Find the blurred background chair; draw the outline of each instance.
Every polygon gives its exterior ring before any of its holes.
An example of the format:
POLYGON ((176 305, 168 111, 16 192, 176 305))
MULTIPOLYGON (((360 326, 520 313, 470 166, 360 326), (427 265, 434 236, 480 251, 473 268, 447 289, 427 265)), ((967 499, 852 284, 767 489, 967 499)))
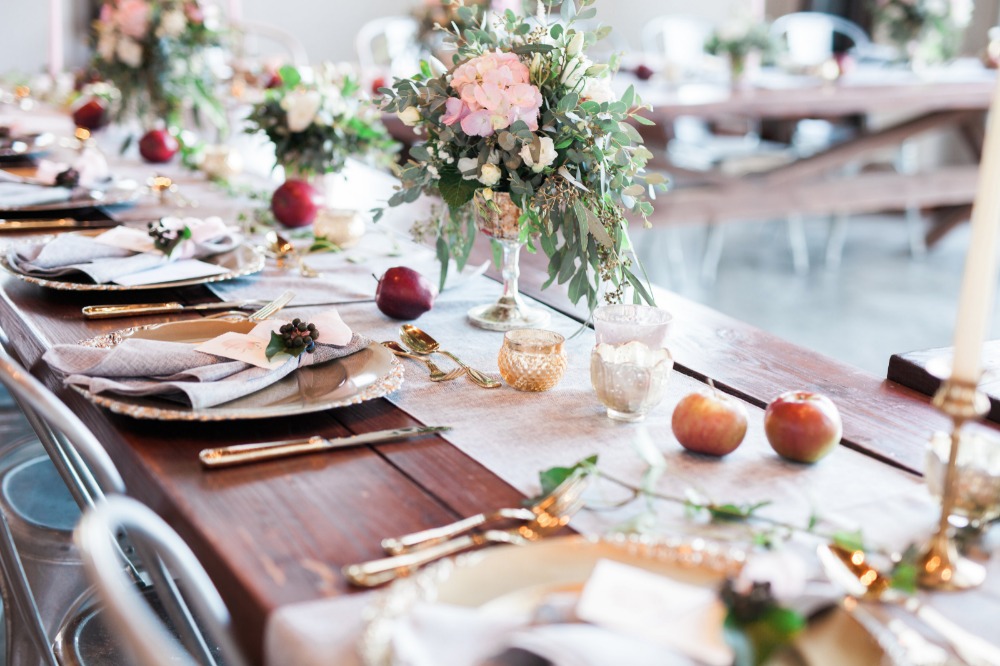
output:
POLYGON ((303 44, 291 33, 269 24, 242 20, 235 26, 234 38, 240 40, 237 48, 233 51, 253 65, 290 64, 296 67, 301 67, 309 64, 308 54, 303 44))
POLYGON ((175 531, 150 509, 135 500, 120 496, 110 498, 85 514, 76 531, 76 539, 88 573, 101 600, 106 625, 131 654, 132 660, 128 662, 137 666, 174 666, 178 664, 225 664, 229 666, 241 666, 246 663, 233 638, 231 616, 214 585, 195 556, 175 531), (211 661, 205 661, 201 654, 191 652, 166 629, 160 617, 150 608, 147 598, 124 571, 114 535, 122 532, 126 533, 142 561, 146 563, 161 601, 171 603, 184 610, 188 618, 195 616, 199 618, 198 630, 203 631, 204 643, 219 646, 211 661))
POLYGON ((392 77, 407 77, 419 71, 421 52, 417 37, 419 28, 418 22, 414 18, 407 16, 388 16, 365 23, 358 31, 355 40, 355 46, 362 73, 370 76, 374 72, 392 77))

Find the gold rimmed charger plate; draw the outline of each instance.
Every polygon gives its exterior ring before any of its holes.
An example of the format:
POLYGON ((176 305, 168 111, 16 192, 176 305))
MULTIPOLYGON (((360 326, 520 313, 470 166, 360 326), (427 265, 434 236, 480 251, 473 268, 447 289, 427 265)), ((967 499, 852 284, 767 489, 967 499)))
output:
MULTIPOLYGON (((403 382, 403 367, 390 351, 375 342, 367 347, 347 357, 299 369, 268 387, 250 395, 211 408, 197 409, 162 398, 146 396, 124 396, 112 394, 95 394, 81 387, 72 387, 92 402, 113 412, 141 419, 180 421, 215 421, 244 420, 290 416, 347 406, 384 396, 398 389, 403 382)), ((134 338, 198 344, 227 332, 248 333, 257 323, 219 319, 177 322, 125 329, 84 341, 84 345, 106 348, 114 347, 129 338, 134 338)))
MULTIPOLYGON (((718 589, 726 577, 737 576, 747 557, 742 548, 690 538, 656 539, 632 535, 615 535, 602 538, 558 537, 523 546, 498 546, 443 561, 390 585, 367 609, 367 621, 358 646, 364 663, 370 666, 390 666, 399 663, 391 645, 395 625, 419 602, 442 603, 481 609, 489 613, 524 618, 550 593, 579 593, 599 560, 612 560, 691 584, 718 589)), ((772 666, 834 666, 883 663, 884 653, 875 640, 847 613, 838 608, 813 622, 797 640, 794 651, 785 650, 772 666)))
POLYGON ((13 136, 0 140, 0 161, 9 160, 20 160, 40 155, 52 148, 55 143, 55 136, 49 133, 36 133, 32 134, 13 136))
MULTIPOLYGON (((88 282, 30 276, 18 271, 9 261, 7 247, 0 254, 0 268, 26 282, 50 289, 69 291, 139 291, 200 285, 229 280, 254 274, 263 270, 266 260, 264 251, 260 248, 244 244, 230 251, 203 258, 202 261, 227 269, 225 273, 204 277, 143 285, 128 286, 113 284, 97 284, 88 282)), ((56 236, 48 235, 43 237, 31 239, 31 244, 48 242, 56 236)), ((102 230, 75 232, 84 235, 95 236, 106 231, 102 230)))

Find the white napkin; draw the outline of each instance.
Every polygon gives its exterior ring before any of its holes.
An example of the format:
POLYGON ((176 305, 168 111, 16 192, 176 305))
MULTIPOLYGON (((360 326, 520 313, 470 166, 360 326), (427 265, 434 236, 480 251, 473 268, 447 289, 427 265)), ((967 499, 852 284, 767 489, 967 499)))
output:
MULTIPOLYGON (((163 265, 169 260, 163 253, 152 248, 152 241, 144 230, 117 227, 97 237, 92 237, 74 234, 63 234, 45 243, 36 243, 11 247, 8 251, 8 259, 12 266, 25 275, 46 278, 83 274, 99 285, 163 265), (124 241, 106 242, 107 237, 123 237, 124 241), (139 251, 138 240, 143 243, 142 248, 151 251, 139 251)), ((217 218, 210 218, 192 227, 192 238, 182 243, 171 256, 171 260, 211 256, 234 249, 242 240, 242 236, 217 218)))
POLYGON ((0 209, 12 209, 45 204, 63 202, 69 200, 72 194, 72 190, 68 188, 39 185, 16 182, 0 181, 0 209))
POLYGON ((90 189, 106 185, 110 176, 109 168, 106 157, 97 148, 86 148, 77 155, 71 163, 50 161, 43 159, 38 162, 34 178, 50 185, 54 184, 58 175, 71 168, 76 170, 79 175, 79 186, 90 189))
POLYGON ((204 409, 248 395, 268 387, 299 368, 345 357, 365 348, 372 342, 363 336, 355 334, 345 346, 322 344, 323 330, 314 353, 304 353, 297 357, 287 357, 286 361, 276 368, 262 368, 243 362, 195 351, 195 344, 130 338, 111 349, 72 345, 58 345, 47 351, 43 357, 53 368, 66 375, 65 383, 83 387, 95 394, 106 392, 132 396, 155 395, 191 405, 194 409, 204 409))

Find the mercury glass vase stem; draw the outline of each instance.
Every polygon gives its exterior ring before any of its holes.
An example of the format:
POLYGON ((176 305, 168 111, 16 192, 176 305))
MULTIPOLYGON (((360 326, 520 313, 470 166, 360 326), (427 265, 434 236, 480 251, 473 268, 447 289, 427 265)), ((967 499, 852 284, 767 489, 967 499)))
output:
POLYGON ((490 330, 505 331, 520 328, 538 327, 546 322, 550 316, 544 310, 527 307, 518 292, 519 256, 521 246, 519 222, 521 210, 511 201, 509 193, 492 193, 492 198, 487 200, 478 192, 475 201, 477 212, 477 228, 500 244, 502 252, 501 267, 503 290, 500 298, 496 303, 475 307, 468 311, 468 318, 473 325, 490 330))

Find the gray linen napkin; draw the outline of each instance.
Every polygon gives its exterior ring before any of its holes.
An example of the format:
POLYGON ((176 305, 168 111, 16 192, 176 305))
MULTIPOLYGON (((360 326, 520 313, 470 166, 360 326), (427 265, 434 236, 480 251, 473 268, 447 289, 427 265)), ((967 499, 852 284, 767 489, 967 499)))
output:
POLYGON ((73 192, 70 188, 45 186, 23 183, 3 181, 0 184, 0 209, 10 209, 36 205, 63 202, 69 200, 73 192))
POLYGON ((66 375, 65 383, 84 388, 95 394, 108 392, 131 396, 154 395, 188 404, 195 409, 203 409, 224 403, 264 389, 299 368, 348 356, 368 346, 372 341, 356 333, 345 347, 317 344, 314 353, 291 358, 278 368, 271 370, 209 354, 195 351, 196 344, 137 339, 128 339, 111 349, 71 345, 56 345, 42 356, 52 367, 66 375))
MULTIPOLYGON (((72 234, 63 234, 46 243, 38 243, 11 247, 8 251, 8 260, 12 266, 23 274, 35 277, 47 278, 84 274, 96 283, 105 283, 155 267, 168 260, 160 253, 138 253, 98 242, 90 237, 72 234)), ((205 257, 234 249, 242 240, 238 234, 227 233, 213 239, 195 244, 194 258, 205 257)))

